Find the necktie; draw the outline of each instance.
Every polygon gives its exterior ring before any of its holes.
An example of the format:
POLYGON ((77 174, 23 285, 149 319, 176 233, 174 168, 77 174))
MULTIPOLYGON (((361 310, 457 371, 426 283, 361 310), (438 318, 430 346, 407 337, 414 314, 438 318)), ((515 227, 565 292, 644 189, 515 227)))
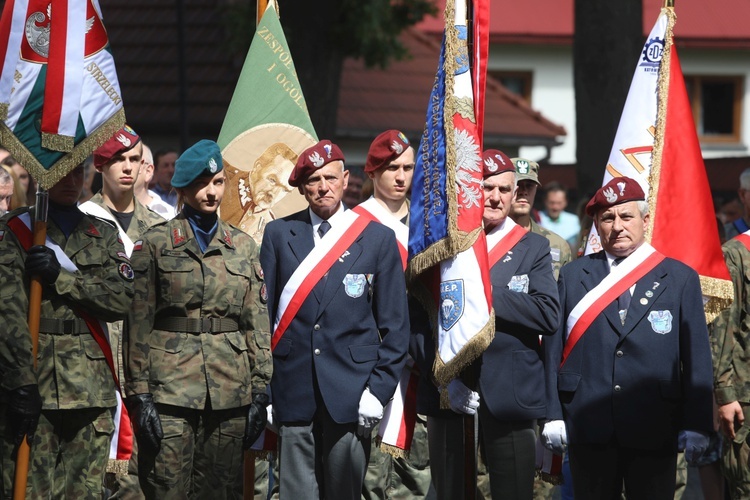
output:
MULTIPOLYGON (((630 289, 626 289, 618 298, 617 301, 617 305, 621 321, 624 325, 629 306, 631 301, 631 296, 630 289)), ((620 264, 624 258, 624 256, 614 260, 614 265, 616 266, 620 264)))
POLYGON ((327 232, 331 229, 331 227, 330 223, 326 220, 324 220, 319 226, 318 230, 318 234, 320 238, 323 238, 327 232))

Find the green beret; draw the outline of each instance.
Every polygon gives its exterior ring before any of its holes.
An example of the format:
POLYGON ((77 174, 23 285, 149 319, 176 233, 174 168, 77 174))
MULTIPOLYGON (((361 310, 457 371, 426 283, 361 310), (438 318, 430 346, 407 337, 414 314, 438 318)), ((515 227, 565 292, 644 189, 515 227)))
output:
POLYGON ((197 178, 204 175, 213 175, 219 172, 223 169, 223 163, 220 148, 214 141, 206 140, 201 140, 186 150, 182 154, 176 161, 175 166, 175 171, 171 183, 174 188, 183 188, 189 185, 197 178))

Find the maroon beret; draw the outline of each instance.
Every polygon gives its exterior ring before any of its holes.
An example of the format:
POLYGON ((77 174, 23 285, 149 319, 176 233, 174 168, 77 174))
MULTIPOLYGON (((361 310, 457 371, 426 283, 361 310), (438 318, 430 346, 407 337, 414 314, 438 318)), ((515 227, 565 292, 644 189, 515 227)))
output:
POLYGON ((141 140, 139 136, 130 126, 126 125, 118 131, 108 140, 104 144, 94 151, 93 157, 95 167, 100 167, 104 165, 117 155, 130 150, 141 140))
POLYGON ((328 164, 335 161, 344 161, 344 156, 340 148, 328 140, 323 140, 301 152, 295 166, 291 173, 288 181, 290 186, 296 187, 301 185, 310 174, 328 164))
POLYGON ((409 141, 403 133, 397 130, 387 130, 376 137, 370 146, 364 169, 365 172, 372 172, 388 165, 406 151, 410 146, 409 141))
POLYGON ((483 169, 483 179, 506 172, 515 172, 515 168, 509 157, 501 151, 494 149, 488 149, 482 153, 483 169))
POLYGON ((615 177, 598 190, 586 206, 586 214, 594 218, 599 211, 625 202, 645 200, 645 194, 639 183, 634 179, 627 177, 615 177))

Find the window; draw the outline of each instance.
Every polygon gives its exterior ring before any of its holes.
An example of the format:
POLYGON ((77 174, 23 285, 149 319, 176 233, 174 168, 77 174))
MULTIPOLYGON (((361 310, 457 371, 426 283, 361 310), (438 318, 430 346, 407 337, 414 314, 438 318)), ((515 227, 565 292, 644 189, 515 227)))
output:
POLYGON ((488 71, 489 75, 499 81, 509 90, 513 93, 521 97, 529 103, 531 102, 532 78, 532 72, 514 71, 488 71))
POLYGON ((743 77, 715 76, 685 76, 687 89, 700 141, 705 143, 730 142, 740 142, 741 114, 744 81, 743 77))

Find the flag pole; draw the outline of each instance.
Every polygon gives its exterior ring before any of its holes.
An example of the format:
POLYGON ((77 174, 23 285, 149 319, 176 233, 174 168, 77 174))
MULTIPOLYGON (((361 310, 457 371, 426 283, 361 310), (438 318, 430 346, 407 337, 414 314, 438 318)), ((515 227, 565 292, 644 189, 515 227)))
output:
MULTIPOLYGON (((251 450, 246 450, 244 453, 243 489, 243 496, 244 500, 251 500, 254 498, 255 478, 255 458, 251 450)), ((256 21, 256 27, 260 22, 266 9, 268 4, 268 0, 257 0, 256 21)), ((269 467, 269 484, 270 486, 271 472, 269 467)))
MULTIPOLYGON (((40 277, 36 275, 31 278, 29 300, 28 325, 32 343, 32 357, 33 367, 36 372, 41 303, 43 287, 40 277)), ((13 500, 25 500, 30 454, 30 446, 25 437, 21 442, 17 452, 13 496, 13 500)), ((36 202, 33 235, 33 245, 45 245, 47 227, 46 227, 48 203, 48 191, 39 186, 36 195, 36 202)))

